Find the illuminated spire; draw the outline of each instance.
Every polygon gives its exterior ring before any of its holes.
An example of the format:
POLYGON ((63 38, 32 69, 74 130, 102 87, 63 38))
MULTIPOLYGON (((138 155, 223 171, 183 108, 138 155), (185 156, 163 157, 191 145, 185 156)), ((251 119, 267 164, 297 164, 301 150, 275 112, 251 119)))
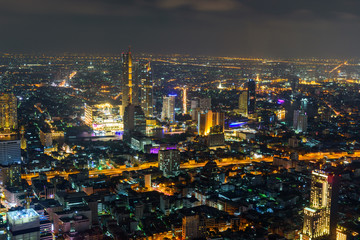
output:
POLYGON ((187 90, 186 85, 183 89, 183 114, 187 114, 187 90))

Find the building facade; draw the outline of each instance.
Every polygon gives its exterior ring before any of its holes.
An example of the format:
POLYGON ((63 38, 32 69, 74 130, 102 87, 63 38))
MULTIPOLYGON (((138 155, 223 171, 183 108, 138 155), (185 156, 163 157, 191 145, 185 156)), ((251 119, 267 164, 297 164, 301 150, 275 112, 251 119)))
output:
POLYGON ((303 240, 309 240, 316 239, 322 237, 326 237, 329 239, 336 239, 337 215, 338 193, 339 181, 339 177, 335 175, 326 173, 320 170, 312 171, 310 203, 310 206, 304 209, 304 222, 302 236, 301 236, 303 240))
POLYGON ((161 116, 161 120, 163 121, 167 120, 171 122, 174 122, 175 120, 175 99, 176 95, 168 95, 170 96, 165 96, 163 99, 163 104, 161 116))
POLYGON ((128 104, 132 103, 133 97, 133 64, 132 57, 130 49, 127 53, 123 53, 122 56, 122 102, 123 110, 121 115, 125 114, 124 113, 124 109, 128 106, 128 104))
POLYGON ((175 176, 179 174, 180 166, 180 153, 177 149, 174 149, 170 150, 160 150, 158 154, 158 159, 159 167, 160 171, 162 171, 164 176, 166 177, 175 176))
POLYGON ((0 93, 0 132, 11 132, 17 130, 18 125, 17 116, 17 98, 11 93, 0 93))

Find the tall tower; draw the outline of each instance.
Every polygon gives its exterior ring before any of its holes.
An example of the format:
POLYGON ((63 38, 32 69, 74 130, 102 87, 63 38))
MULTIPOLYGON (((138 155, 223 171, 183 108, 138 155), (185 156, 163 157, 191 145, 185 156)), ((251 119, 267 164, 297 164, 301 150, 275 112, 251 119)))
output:
POLYGON ((187 89, 185 86, 183 89, 183 101, 182 99, 183 107, 183 114, 187 114, 187 89))
POLYGON ((17 98, 11 93, 0 93, 0 132, 10 133, 11 132, 18 129, 17 128, 18 124, 17 119, 17 98))
POLYGON ((143 110, 142 110, 140 106, 136 106, 132 104, 130 104, 125 108, 124 117, 124 135, 128 135, 133 132, 138 133, 144 135, 146 134, 146 121, 143 110))
POLYGON ((141 106, 143 110, 146 117, 152 117, 153 115, 153 88, 152 71, 151 67, 150 62, 149 62, 145 64, 141 64, 141 82, 141 106))
POLYGON ((303 110, 295 110, 294 112, 293 123, 293 127, 295 131, 302 132, 306 132, 307 130, 307 123, 308 117, 305 111, 303 110))
POLYGON ((238 106, 240 114, 241 114, 246 117, 248 116, 248 92, 246 91, 244 91, 240 93, 239 98, 239 106, 238 106))
POLYGON ((253 114, 255 113, 256 105, 256 84, 254 80, 253 79, 249 79, 247 83, 247 88, 248 106, 248 114, 253 114))
POLYGON ((220 112, 213 112, 210 110, 205 113, 199 113, 198 120, 198 134, 202 136, 206 136, 213 132, 219 133, 224 131, 225 115, 224 113, 220 112))
POLYGON ((122 99, 123 111, 128 105, 128 104, 132 103, 133 99, 133 72, 133 65, 131 53, 130 48, 127 53, 123 53, 122 56, 122 95, 123 93, 122 99))
POLYGON ((289 79, 287 80, 291 83, 290 84, 292 90, 292 93, 295 94, 298 92, 299 84, 299 78, 296 76, 291 76, 287 78, 289 79))
POLYGON ((316 170, 312 172, 311 190, 310 203, 309 207, 304 208, 304 221, 303 230, 302 234, 301 239, 305 240, 309 240, 316 239, 322 237, 328 237, 328 239, 335 239, 336 235, 337 215, 337 209, 339 181, 339 177, 335 175, 316 170))
POLYGON ((165 96, 163 99, 163 105, 162 110, 161 119, 164 120, 168 119, 171 123, 172 122, 175 120, 175 99, 176 95, 168 95, 170 96, 165 96))

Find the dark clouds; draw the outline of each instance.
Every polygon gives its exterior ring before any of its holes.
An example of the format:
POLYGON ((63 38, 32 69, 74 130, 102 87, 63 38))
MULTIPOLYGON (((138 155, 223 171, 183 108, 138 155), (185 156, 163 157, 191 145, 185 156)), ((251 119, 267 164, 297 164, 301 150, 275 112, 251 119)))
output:
POLYGON ((208 55, 257 56, 339 56, 344 57, 360 55, 360 50, 357 46, 360 35, 360 1, 356 0, 167 0, 14 0, 0 0, 0 51, 33 52, 65 52, 63 51, 118 53, 131 44, 136 52, 169 53, 179 52, 208 55))

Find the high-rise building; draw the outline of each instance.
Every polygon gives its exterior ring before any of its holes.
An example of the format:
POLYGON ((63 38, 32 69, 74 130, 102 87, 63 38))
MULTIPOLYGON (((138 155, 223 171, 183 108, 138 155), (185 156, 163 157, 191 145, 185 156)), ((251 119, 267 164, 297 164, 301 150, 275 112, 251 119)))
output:
POLYGON ((191 101, 191 112, 192 120, 198 121, 198 114, 201 113, 211 110, 211 98, 196 98, 192 100, 191 101))
MULTIPOLYGON (((133 99, 133 64, 132 57, 130 49, 127 53, 123 53, 122 56, 122 103, 123 109, 129 105, 127 104, 131 104, 133 99)), ((125 112, 122 112, 122 116, 123 114, 125 112)))
POLYGON ((0 93, 0 132, 11 132, 17 129, 18 124, 17 119, 17 98, 11 93, 0 93))
POLYGON ((289 83, 290 81, 291 90, 292 88, 292 93, 294 94, 298 92, 299 84, 299 77, 295 76, 290 76, 288 79, 289 83))
POLYGON ((211 110, 211 98, 200 98, 199 101, 199 107, 201 111, 206 111, 211 110))
POLYGON ((246 91, 244 91, 240 93, 239 98, 239 103, 238 105, 239 113, 246 117, 248 116, 248 92, 246 91))
POLYGON ((307 130, 307 123, 308 117, 305 111, 303 110, 295 110, 294 112, 293 123, 293 127, 295 131, 302 132, 306 132, 307 130))
POLYGON ((175 176, 179 174, 180 166, 180 153, 179 151, 175 149, 170 149, 172 150, 160 150, 158 154, 158 158, 159 170, 162 171, 164 176, 167 177, 171 176, 175 176))
POLYGON ((91 106, 91 105, 85 103, 84 105, 84 109, 85 115, 84 113, 85 120, 86 121, 84 121, 87 126, 92 127, 93 117, 93 110, 91 106))
POLYGON ((20 140, 3 140, 5 141, 0 141, 0 165, 7 166, 15 164, 20 164, 21 162, 21 153, 20 140))
POLYGON ((210 134, 211 133, 223 133, 224 129, 225 118, 225 114, 220 112, 213 112, 210 110, 205 113, 199 113, 198 120, 198 134, 202 136, 206 136, 210 134))
POLYGON ((248 114, 254 114, 256 109, 256 84, 254 80, 253 79, 249 79, 247 83, 248 103, 248 114))
POLYGON ((167 120, 171 122, 175 121, 175 99, 176 95, 168 95, 170 96, 165 96, 163 99, 163 104, 161 116, 161 120, 167 120))
POLYGON ((309 240, 316 239, 322 237, 328 237, 328 239, 335 239, 336 235, 337 217, 337 211, 339 184, 339 177, 333 174, 326 173, 320 170, 312 171, 311 189, 310 202, 310 206, 304 209, 304 222, 302 234, 301 239, 305 240, 309 240))
POLYGON ((150 64, 150 62, 141 65, 141 71, 140 75, 141 77, 140 81, 141 85, 141 92, 140 96, 141 102, 141 107, 143 110, 146 117, 152 117, 153 115, 153 89, 152 70, 150 64))
POLYGON ((199 215, 187 215, 189 216, 184 216, 182 220, 182 239, 189 239, 189 240, 198 238, 199 236, 200 238, 200 224, 199 215))
POLYGON ((124 135, 127 135, 131 133, 136 133, 144 135, 146 134, 146 121, 144 113, 140 106, 136 106, 132 104, 130 104, 125 108, 124 117, 124 135))
POLYGON ((6 166, 1 166, 0 164, 0 186, 10 187, 21 186, 21 165, 19 164, 12 164, 14 165, 6 166))

